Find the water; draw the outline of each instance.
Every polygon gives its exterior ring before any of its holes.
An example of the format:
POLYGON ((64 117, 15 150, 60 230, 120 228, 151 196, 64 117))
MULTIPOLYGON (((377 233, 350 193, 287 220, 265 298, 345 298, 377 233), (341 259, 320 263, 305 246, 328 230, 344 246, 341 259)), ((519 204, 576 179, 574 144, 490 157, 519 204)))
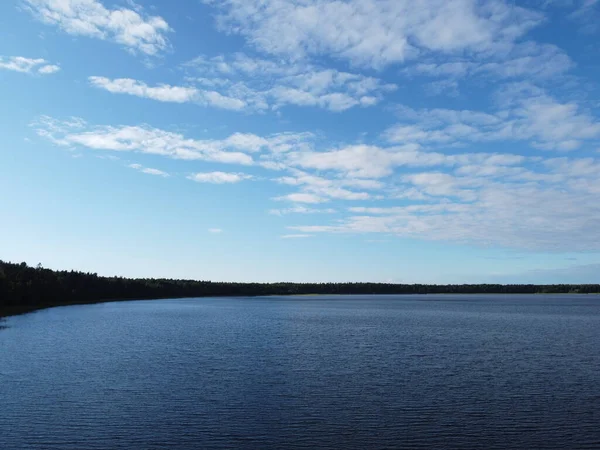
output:
POLYGON ((600 296, 358 296, 236 299, 203 299, 129 302, 57 308, 8 319, 0 331, 0 449, 58 449, 343 448, 347 449, 408 448, 600 448, 600 296))

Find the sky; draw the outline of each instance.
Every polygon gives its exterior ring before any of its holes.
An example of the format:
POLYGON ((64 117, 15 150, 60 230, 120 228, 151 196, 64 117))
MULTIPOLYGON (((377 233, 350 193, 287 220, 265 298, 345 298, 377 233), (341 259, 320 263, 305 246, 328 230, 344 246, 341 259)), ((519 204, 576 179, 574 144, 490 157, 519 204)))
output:
POLYGON ((5 0, 0 3, 0 191, 2 195, 0 259, 112 275, 232 281, 364 281, 410 283, 600 283, 600 0, 5 0))

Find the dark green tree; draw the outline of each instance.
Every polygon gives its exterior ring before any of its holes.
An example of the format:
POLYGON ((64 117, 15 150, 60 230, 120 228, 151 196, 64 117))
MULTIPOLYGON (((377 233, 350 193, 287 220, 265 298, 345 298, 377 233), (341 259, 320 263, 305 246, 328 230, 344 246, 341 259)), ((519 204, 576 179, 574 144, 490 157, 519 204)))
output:
POLYGON ((521 294, 548 293, 600 293, 600 284, 580 285, 557 284, 553 285, 511 285, 489 284, 463 285, 433 285, 411 284, 365 283, 224 283, 205 281, 162 279, 129 279, 121 277, 101 277, 94 273, 87 273, 72 271, 55 271, 44 268, 39 264, 34 268, 24 263, 19 264, 0 261, 0 316, 26 312, 46 307, 120 300, 198 297, 284 295, 329 294, 356 294, 360 295, 387 294, 521 294))

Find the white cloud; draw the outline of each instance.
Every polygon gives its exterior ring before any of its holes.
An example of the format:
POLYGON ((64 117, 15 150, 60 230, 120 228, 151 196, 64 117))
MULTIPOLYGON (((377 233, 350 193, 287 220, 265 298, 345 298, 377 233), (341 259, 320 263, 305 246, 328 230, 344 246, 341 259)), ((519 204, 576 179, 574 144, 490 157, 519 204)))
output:
POLYGON ((501 0, 485 0, 476 2, 469 0, 352 0, 343 2, 332 0, 306 0, 302 2, 292 2, 288 0, 204 0, 219 9, 218 23, 224 31, 244 35, 250 44, 259 50, 297 60, 308 55, 326 55, 348 60, 353 64, 380 68, 392 63, 401 62, 423 53, 454 54, 469 52, 490 52, 507 49, 514 41, 543 20, 543 16, 539 13, 509 4, 501 0))
POLYGON ((201 56, 183 65, 187 69, 192 69, 194 76, 189 76, 188 80, 210 89, 226 98, 237 99, 240 103, 240 108, 261 111, 267 109, 277 109, 287 105, 320 107, 334 112, 344 111, 356 106, 367 107, 375 105, 383 99, 385 94, 396 89, 395 84, 387 84, 376 78, 317 66, 307 63, 275 61, 258 58, 253 58, 241 53, 226 57, 222 55, 210 58, 201 56))
POLYGON ((594 33, 600 30, 600 0, 573 0, 576 5, 576 9, 569 14, 569 18, 581 24, 581 31, 585 33, 594 33))
POLYGON ((354 213, 383 215, 394 214, 427 213, 452 212, 464 212, 468 210, 469 206, 468 204, 449 203, 440 203, 438 204, 417 204, 405 206, 383 207, 354 207, 348 208, 349 211, 354 213))
POLYGON ((141 7, 133 9, 124 8, 112 9, 107 8, 99 0, 23 0, 26 9, 42 22, 57 26, 67 33, 73 35, 81 35, 115 42, 132 51, 137 51, 147 55, 154 55, 168 48, 167 33, 171 31, 170 27, 162 17, 145 15, 141 7))
POLYGON ((528 80, 535 79, 545 80, 565 73, 574 67, 574 63, 564 51, 554 45, 537 43, 532 41, 515 44, 506 52, 501 52, 490 54, 477 55, 470 58, 463 57, 459 58, 434 59, 419 62, 401 71, 407 75, 422 75, 432 77, 443 78, 444 83, 456 85, 458 80, 465 77, 472 77, 483 76, 502 79, 513 79, 520 78, 528 80))
POLYGON ((288 235, 283 235, 282 234, 281 239, 296 239, 309 238, 314 236, 307 234, 286 234, 288 235))
POLYGON ((427 95, 432 96, 439 95, 444 93, 451 97, 457 97, 460 95, 459 90, 459 84, 457 80, 451 79, 444 79, 431 82, 425 84, 424 88, 427 95))
POLYGON ((492 114, 466 110, 433 109, 429 110, 415 110, 405 107, 399 108, 400 123, 386 130, 384 136, 389 142, 401 144, 414 143, 449 146, 462 145, 468 142, 509 141, 526 141, 536 148, 567 151, 577 149, 586 142, 594 142, 600 139, 600 121, 574 102, 562 103, 537 88, 524 90, 521 83, 504 87, 498 95, 502 100, 501 108, 492 114))
POLYGON ((130 164, 128 167, 139 171, 143 173, 158 176, 165 177, 165 178, 170 176, 169 174, 161 170, 152 168, 143 167, 142 165, 138 164, 130 164))
POLYGON ((266 147, 270 145, 268 140, 253 134, 247 133, 235 133, 228 138, 227 138, 226 142, 234 148, 237 148, 252 152, 257 152, 266 147))
POLYGON ((311 133, 283 133, 262 137, 250 134, 236 133, 222 140, 202 140, 187 138, 181 134, 147 126, 91 126, 81 119, 75 118, 63 121, 44 116, 32 124, 38 135, 47 139, 57 145, 68 147, 82 146, 93 149, 152 154, 183 160, 201 160, 232 164, 251 165, 255 163, 249 154, 261 150, 277 153, 281 153, 294 148, 303 148, 304 143, 313 138, 311 133))
POLYGON ((553 77, 557 75, 563 74, 569 70, 574 66, 573 62, 565 52, 556 46, 548 44, 540 44, 533 42, 525 42, 514 47, 509 55, 503 58, 496 58, 496 60, 481 64, 473 70, 473 74, 489 74, 501 78, 513 78, 522 77, 526 79, 537 78, 543 79, 553 77))
POLYGON ((210 106, 214 106, 223 109, 232 110, 236 110, 238 111, 244 109, 247 105, 245 101, 240 99, 228 96, 223 95, 218 92, 214 91, 203 91, 202 94, 203 103, 210 106))
POLYGON ((215 91, 200 90, 192 86, 173 86, 166 84, 162 84, 152 87, 143 82, 137 80, 125 78, 112 80, 104 77, 93 76, 88 78, 92 85, 112 93, 132 95, 164 102, 184 103, 193 102, 207 106, 212 106, 218 108, 238 111, 244 109, 247 105, 245 101, 235 98, 224 96, 215 91))
MULTIPOLYGON (((456 179, 439 170, 479 170, 478 176, 497 176, 508 174, 522 181, 524 177, 533 175, 516 167, 527 160, 521 155, 490 153, 478 153, 446 154, 423 151, 414 146, 385 148, 365 145, 355 145, 322 152, 311 151, 291 152, 281 155, 279 160, 287 174, 274 180, 279 183, 299 188, 300 192, 279 197, 275 200, 288 200, 307 203, 319 203, 324 201, 339 200, 354 201, 379 200, 384 198, 409 199, 419 201, 436 201, 435 197, 450 197, 464 201, 471 200, 475 197, 475 190, 481 185, 465 176, 456 179), (416 168, 437 168, 434 172, 411 174, 416 168), (398 174, 399 169, 406 173, 403 177, 398 174), (355 191, 347 188, 358 188, 364 191, 355 191), (308 171, 319 171, 318 175, 308 171), (395 178, 388 177, 396 172, 395 178)), ((272 210, 270 214, 281 215, 294 212, 303 213, 316 213, 322 211, 308 208, 304 210, 272 210)))
POLYGON ((187 177, 191 180, 200 183, 224 184, 229 183, 236 183, 240 182, 244 180, 252 179, 253 177, 249 175, 241 173, 230 173, 215 171, 216 172, 196 173, 187 177))
POLYGON ((547 251, 579 251, 600 250, 600 228, 596 226, 600 217, 600 210, 595 199, 600 192, 597 174, 600 169, 600 160, 593 158, 559 158, 526 160, 521 164, 489 170, 493 165, 491 155, 484 155, 480 162, 459 163, 449 172, 414 172, 401 177, 409 189, 426 192, 426 197, 400 206, 362 206, 349 208, 350 216, 326 225, 297 225, 289 228, 304 233, 381 233, 430 240, 454 241, 481 245, 547 251), (466 167, 478 167, 485 170, 462 170, 466 167))
POLYGON ((356 186, 369 189, 373 188, 377 189, 381 188, 381 183, 374 180, 352 179, 354 178, 333 180, 313 175, 297 170, 292 170, 293 176, 288 176, 279 178, 275 180, 282 184, 300 186, 303 190, 320 196, 346 200, 365 200, 370 198, 370 194, 363 192, 357 192, 348 190, 343 186, 356 186))
POLYGON ((480 185, 480 181, 476 179, 464 178, 455 177, 446 173, 436 172, 424 172, 405 176, 404 180, 413 185, 429 196, 456 197, 465 200, 472 200, 476 198, 475 192, 468 188, 480 185))
POLYGON ((162 84, 155 87, 151 87, 142 82, 132 79, 125 78, 112 80, 104 77, 92 76, 88 78, 92 86, 103 89, 109 92, 114 93, 127 94, 156 100, 164 102, 168 102, 183 103, 191 101, 197 98, 199 94, 198 90, 192 87, 171 86, 166 84, 162 84))
POLYGON ((223 230, 219 228, 212 228, 208 229, 208 232, 214 234, 219 234, 223 232, 223 230))
POLYGON ((48 65, 45 65, 38 69, 38 73, 43 74, 52 74, 57 72, 60 71, 60 66, 52 64, 48 65))
POLYGON ((277 216, 282 216, 290 214, 330 214, 338 212, 332 208, 309 208, 305 206, 301 205, 296 205, 290 208, 278 209, 273 209, 269 210, 269 214, 277 216))
MULTIPOLYGON (((382 233, 414 238, 547 251, 561 250, 600 250, 600 209, 596 200, 600 194, 600 159, 593 157, 567 158, 529 157, 507 153, 486 153, 481 149, 471 153, 433 152, 418 144, 385 147, 361 144, 315 151, 314 136, 284 133, 266 137, 237 133, 220 140, 193 140, 179 134, 147 127, 94 127, 77 118, 59 121, 44 117, 35 125, 38 133, 59 145, 156 154, 179 159, 220 161, 238 164, 251 164, 255 155, 259 161, 274 163, 269 169, 281 170, 272 180, 281 186, 294 187, 295 193, 278 193, 274 200, 290 202, 268 212, 277 216, 290 215, 301 222, 292 225, 293 234, 338 233, 382 233), (354 200, 352 208, 339 207, 334 201, 354 200), (310 224, 306 219, 319 214, 319 224, 310 224)), ((433 126, 449 128, 449 124, 464 124, 478 130, 496 127, 512 116, 440 109, 420 111, 404 111, 405 116, 415 116, 426 131, 433 126)), ((190 178, 200 182, 236 183, 249 178, 247 174, 234 171, 192 174, 190 178)), ((517 110, 522 107, 524 99, 508 98, 505 107, 517 110)), ((136 164, 136 171, 145 168, 136 164)))
POLYGON ((306 193, 294 193, 282 196, 273 199, 276 200, 282 200, 300 203, 307 203, 311 204, 322 203, 327 201, 327 199, 318 196, 314 194, 306 193))
MULTIPOLYGON (((171 102, 180 103, 193 102, 207 106, 236 111, 249 110, 263 110, 269 107, 276 109, 287 104, 299 106, 316 106, 336 112, 343 111, 357 105, 364 106, 371 106, 380 100, 381 94, 356 85, 351 88, 352 84, 341 86, 347 92, 336 92, 331 90, 336 88, 332 86, 324 87, 322 92, 317 92, 301 88, 278 85, 262 92, 246 86, 243 82, 232 84, 222 91, 200 89, 194 86, 174 86, 166 84, 159 84, 155 86, 150 86, 141 81, 128 78, 111 79, 98 76, 90 76, 89 81, 92 86, 102 89, 112 93, 132 95, 164 102, 171 102), (364 95, 356 93, 364 89, 374 95, 364 95)), ((278 79, 276 83, 288 83, 290 80, 278 79)), ((389 88, 373 87, 373 89, 391 89, 389 88)))
POLYGON ((33 125, 37 127, 37 133, 58 145, 67 146, 81 146, 99 150, 128 151, 166 156, 174 159, 193 160, 201 160, 249 165, 253 162, 251 157, 245 153, 228 151, 223 142, 187 139, 183 135, 146 126, 126 126, 114 127, 110 126, 90 127, 86 130, 65 128, 65 123, 48 118, 39 123, 33 125))
POLYGON ((454 167, 481 167, 489 171, 492 166, 499 171, 524 162, 526 158, 520 155, 495 153, 469 153, 447 154, 423 150, 418 144, 408 144, 403 146, 383 147, 361 144, 327 150, 318 152, 311 149, 290 152, 275 156, 276 165, 272 169, 286 170, 288 174, 275 179, 278 183, 298 187, 304 192, 331 199, 354 200, 381 199, 380 191, 385 190, 387 195, 396 198, 424 199, 427 195, 424 191, 398 190, 389 184, 389 177, 399 171, 409 171, 418 168, 435 168, 447 170, 454 167), (319 174, 311 173, 316 170, 319 174))
POLYGON ((0 69, 9 70, 24 73, 36 73, 44 75, 52 74, 57 72, 61 69, 58 65, 49 63, 45 59, 39 58, 35 59, 18 56, 5 58, 0 56, 0 69))
POLYGON ((370 145, 354 145, 325 152, 292 152, 287 155, 287 161, 292 166, 302 167, 306 169, 331 170, 342 172, 350 179, 363 179, 380 178, 392 174, 394 167, 403 166, 425 166, 443 164, 449 159, 444 155, 439 153, 429 153, 420 151, 418 146, 412 144, 402 147, 394 147, 386 149, 370 145))

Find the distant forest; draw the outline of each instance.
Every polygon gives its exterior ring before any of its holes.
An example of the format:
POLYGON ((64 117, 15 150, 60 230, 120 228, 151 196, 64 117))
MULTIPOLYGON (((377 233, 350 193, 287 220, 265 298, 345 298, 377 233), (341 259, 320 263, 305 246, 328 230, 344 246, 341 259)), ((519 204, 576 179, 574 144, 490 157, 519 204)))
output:
POLYGON ((580 285, 557 284, 553 285, 511 285, 489 284, 449 285, 401 284, 377 283, 240 283, 163 279, 132 279, 120 277, 103 277, 96 274, 73 271, 58 271, 37 267, 31 267, 24 263, 17 264, 0 261, 0 316, 21 313, 54 306, 121 300, 199 297, 329 294, 492 294, 577 293, 600 293, 600 284, 580 285))

